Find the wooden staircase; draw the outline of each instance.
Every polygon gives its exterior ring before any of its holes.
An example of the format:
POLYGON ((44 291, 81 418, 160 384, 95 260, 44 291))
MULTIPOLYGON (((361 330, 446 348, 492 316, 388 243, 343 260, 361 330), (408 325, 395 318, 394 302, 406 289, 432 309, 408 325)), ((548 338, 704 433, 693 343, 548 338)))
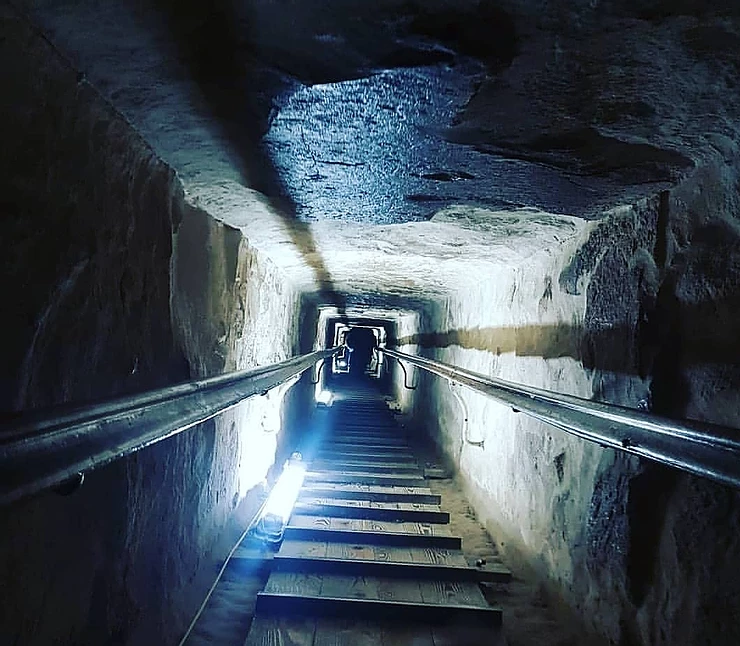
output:
POLYGON ((364 393, 347 396, 322 412, 326 429, 312 460, 279 551, 273 556, 270 574, 263 591, 257 595, 255 616, 246 642, 247 646, 286 645, 317 646, 329 645, 410 644, 422 646, 503 644, 500 633, 501 609, 490 606, 480 590, 480 582, 507 582, 511 575, 504 567, 471 568, 461 551, 461 539, 449 532, 449 513, 440 509, 440 497, 428 489, 423 460, 418 460, 416 449, 398 425, 383 399, 364 393))

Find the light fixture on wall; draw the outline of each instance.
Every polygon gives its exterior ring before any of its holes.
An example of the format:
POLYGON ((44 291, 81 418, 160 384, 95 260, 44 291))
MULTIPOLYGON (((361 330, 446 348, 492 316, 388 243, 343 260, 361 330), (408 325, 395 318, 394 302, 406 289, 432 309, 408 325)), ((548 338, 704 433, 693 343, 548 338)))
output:
POLYGON ((333 399, 333 395, 330 391, 326 390, 321 390, 316 397, 317 404, 328 407, 332 405, 333 399))
POLYGON ((267 542, 274 543, 279 543, 282 539, 284 529, 291 515, 305 476, 306 468, 300 453, 294 453, 285 464, 282 472, 270 493, 266 502, 262 508, 255 529, 255 535, 267 542))

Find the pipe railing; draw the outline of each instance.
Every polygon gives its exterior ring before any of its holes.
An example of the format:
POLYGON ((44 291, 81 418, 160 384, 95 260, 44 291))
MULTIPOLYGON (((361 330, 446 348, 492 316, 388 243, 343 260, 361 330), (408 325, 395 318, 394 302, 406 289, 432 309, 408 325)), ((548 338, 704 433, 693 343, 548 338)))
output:
POLYGON ((79 408, 62 407, 45 411, 19 414, 13 421, 0 426, 0 504, 7 504, 37 493, 74 481, 86 472, 100 467, 188 429, 213 417, 252 396, 265 393, 299 375, 318 362, 331 356, 337 349, 314 352, 271 365, 180 384, 140 394, 79 408))
POLYGON ((451 381, 487 395, 512 408, 578 437, 621 451, 656 461, 740 489, 740 429, 687 420, 676 420, 645 413, 621 406, 606 404, 501 380, 426 358, 382 348, 381 352, 451 381))

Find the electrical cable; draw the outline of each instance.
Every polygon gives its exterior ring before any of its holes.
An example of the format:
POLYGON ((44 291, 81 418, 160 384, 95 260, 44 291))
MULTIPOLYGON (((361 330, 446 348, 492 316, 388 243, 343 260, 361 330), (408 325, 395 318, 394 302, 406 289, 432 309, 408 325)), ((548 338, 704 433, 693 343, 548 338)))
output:
POLYGON ((240 536, 230 551, 225 560, 212 585, 184 635, 177 646, 184 646, 206 606, 219 582, 231 558, 247 535, 254 529, 267 503, 267 497, 247 527, 240 536))

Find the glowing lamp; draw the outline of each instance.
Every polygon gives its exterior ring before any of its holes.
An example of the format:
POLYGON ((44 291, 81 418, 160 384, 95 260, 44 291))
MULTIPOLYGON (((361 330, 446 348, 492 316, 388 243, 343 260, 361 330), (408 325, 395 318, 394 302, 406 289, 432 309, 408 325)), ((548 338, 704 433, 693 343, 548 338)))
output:
POLYGON ((332 393, 330 391, 322 390, 316 397, 317 403, 326 406, 331 406, 333 397, 332 393))
POLYGON ((266 502, 262 509, 257 524, 257 534, 262 538, 271 542, 279 542, 282 538, 283 530, 289 519, 303 483, 306 468, 299 453, 294 453, 286 463, 280 476, 270 493, 266 502))

